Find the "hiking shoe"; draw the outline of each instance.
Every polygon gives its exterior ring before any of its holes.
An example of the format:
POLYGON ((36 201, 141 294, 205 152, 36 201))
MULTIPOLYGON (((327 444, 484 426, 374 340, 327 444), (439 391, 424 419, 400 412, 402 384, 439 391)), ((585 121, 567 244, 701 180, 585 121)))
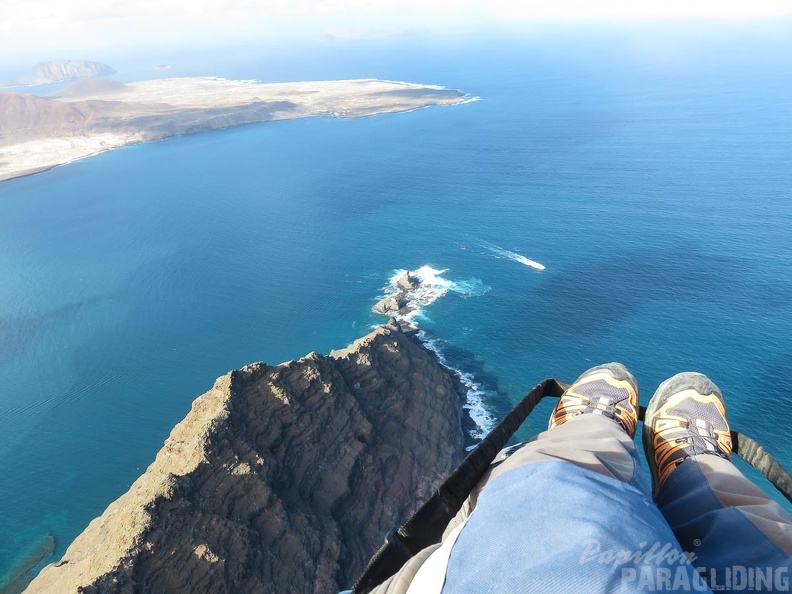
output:
POLYGON ((618 423, 632 438, 635 433, 637 421, 639 394, 638 383, 632 374, 621 363, 609 363, 588 369, 564 392, 551 415, 549 429, 563 424, 572 418, 584 414, 600 414, 618 423))
POLYGON ((703 374, 687 372, 678 374, 661 383, 648 405, 645 417, 643 433, 643 444, 652 475, 653 491, 655 495, 675 468, 692 456, 708 454, 730 459, 732 447, 731 432, 727 421, 724 399, 718 387, 703 374))

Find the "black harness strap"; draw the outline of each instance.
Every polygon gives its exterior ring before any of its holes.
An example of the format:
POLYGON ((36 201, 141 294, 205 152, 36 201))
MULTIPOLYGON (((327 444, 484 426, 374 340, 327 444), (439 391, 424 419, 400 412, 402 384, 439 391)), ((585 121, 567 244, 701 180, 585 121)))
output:
MULTIPOLYGON (((445 529, 461 508, 465 500, 486 472, 497 455, 539 402, 545 397, 560 397, 568 385, 551 378, 542 381, 526 395, 468 455, 445 481, 408 521, 388 535, 384 544, 374 555, 352 589, 353 594, 366 594, 392 576, 411 558, 421 550, 439 542, 445 529)), ((771 482, 788 500, 792 503, 792 477, 755 440, 732 430, 733 450, 771 482)), ((647 409, 641 405, 639 412, 639 420, 643 421, 647 409)))
POLYGON ((413 556, 426 547, 439 542, 446 527, 461 508, 464 501, 485 473, 497 455, 507 444, 510 438, 544 396, 560 397, 567 386, 554 379, 545 379, 529 392, 467 456, 447 479, 407 522, 388 535, 385 543, 374 555, 352 589, 354 594, 366 594, 393 575, 413 556))
POLYGON ((788 501, 792 502, 792 477, 763 447, 750 437, 733 430, 731 434, 734 454, 736 453, 757 470, 785 496, 788 501))

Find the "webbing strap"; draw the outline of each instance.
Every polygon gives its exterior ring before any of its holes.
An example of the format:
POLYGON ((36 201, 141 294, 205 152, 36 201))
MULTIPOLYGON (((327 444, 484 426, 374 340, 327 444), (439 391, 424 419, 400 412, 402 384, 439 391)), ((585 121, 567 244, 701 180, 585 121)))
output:
POLYGON ((763 447, 750 437, 733 430, 731 434, 733 447, 733 452, 738 454, 749 464, 756 469, 785 496, 788 501, 792 502, 792 477, 763 447))
POLYGON ((393 575, 413 556, 423 549, 440 541, 445 528, 461 508, 465 500, 487 470, 497 455, 507 444, 510 438, 544 396, 560 397, 567 386, 554 379, 545 379, 529 392, 467 456, 446 480, 409 520, 388 536, 385 543, 374 555, 352 589, 354 594, 366 594, 393 575))
MULTIPOLYGON (((545 397, 560 397, 568 385, 550 377, 542 381, 526 395, 468 455, 427 501, 401 526, 389 534, 384 544, 374 555, 352 589, 353 594, 366 594, 396 573, 407 561, 424 548, 440 542, 444 530, 461 508, 465 500, 486 472, 494 459, 540 401, 545 397)), ((733 450, 771 482, 788 500, 792 503, 792 478, 770 454, 751 438, 732 430, 733 450)), ((644 421, 646 407, 640 406, 639 420, 644 421)))

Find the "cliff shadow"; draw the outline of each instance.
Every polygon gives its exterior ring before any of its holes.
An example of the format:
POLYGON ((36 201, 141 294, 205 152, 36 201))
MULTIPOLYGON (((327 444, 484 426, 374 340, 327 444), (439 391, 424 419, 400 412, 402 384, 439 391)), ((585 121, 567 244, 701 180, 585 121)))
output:
MULTIPOLYGON (((444 365, 450 370, 454 381, 454 386, 460 397, 460 407, 466 403, 468 394, 470 388, 464 383, 461 374, 469 374, 477 386, 476 393, 496 425, 515 405, 502 389, 498 378, 486 368, 486 364, 471 350, 444 341, 428 330, 423 330, 432 341, 439 341, 441 345, 439 349, 440 355, 445 361, 444 365)), ((462 426, 465 438, 465 448, 478 444, 480 439, 472 437, 471 433, 479 428, 467 409, 463 408, 462 426)))

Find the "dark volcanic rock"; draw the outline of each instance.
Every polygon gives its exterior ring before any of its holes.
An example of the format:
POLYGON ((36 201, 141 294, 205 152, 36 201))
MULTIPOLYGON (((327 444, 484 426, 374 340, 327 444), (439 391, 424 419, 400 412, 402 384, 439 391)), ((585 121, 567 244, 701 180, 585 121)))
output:
POLYGON ((400 289, 407 291, 412 290, 420 286, 420 280, 412 275, 411 275, 409 271, 405 271, 396 281, 396 286, 400 289))
POLYGON ((402 294, 387 297, 379 301, 374 305, 373 310, 377 313, 385 315, 396 313, 401 309, 406 306, 408 302, 406 297, 402 294))
POLYGON ((175 428, 148 470, 73 542, 59 563, 47 566, 29 587, 28 592, 126 592, 332 592, 351 585, 390 528, 404 520, 421 504, 462 456, 461 401, 446 370, 413 338, 392 321, 345 349, 273 366, 257 363, 219 378, 212 389, 194 402, 191 412, 175 428))

